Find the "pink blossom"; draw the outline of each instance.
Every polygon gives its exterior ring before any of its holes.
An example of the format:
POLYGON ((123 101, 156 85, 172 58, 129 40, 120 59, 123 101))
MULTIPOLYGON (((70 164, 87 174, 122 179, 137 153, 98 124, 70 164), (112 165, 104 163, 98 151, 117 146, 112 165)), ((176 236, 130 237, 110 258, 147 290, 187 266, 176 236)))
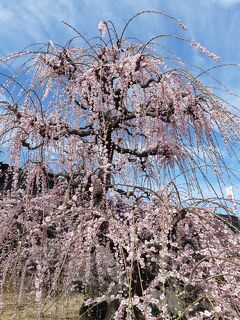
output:
POLYGON ((104 37, 107 31, 107 22, 105 21, 100 21, 98 25, 98 30, 102 33, 102 37, 104 37))
POLYGON ((221 61, 221 58, 215 54, 206 49, 205 47, 195 41, 191 41, 191 45, 195 47, 200 51, 211 58, 217 61, 221 61))

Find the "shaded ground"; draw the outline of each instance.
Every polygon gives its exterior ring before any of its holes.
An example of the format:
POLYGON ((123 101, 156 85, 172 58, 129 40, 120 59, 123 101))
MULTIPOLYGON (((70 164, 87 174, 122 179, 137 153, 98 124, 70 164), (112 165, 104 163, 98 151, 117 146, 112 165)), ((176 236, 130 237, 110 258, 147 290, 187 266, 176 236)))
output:
POLYGON ((82 302, 82 296, 78 294, 74 294, 68 299, 64 298, 60 298, 57 300, 47 301, 43 308, 41 313, 40 313, 37 305, 34 300, 30 295, 24 294, 22 298, 20 303, 18 305, 15 295, 12 293, 4 293, 4 306, 0 310, 0 319, 3 320, 67 320, 75 320, 80 319, 79 314, 79 310, 81 306, 82 302))

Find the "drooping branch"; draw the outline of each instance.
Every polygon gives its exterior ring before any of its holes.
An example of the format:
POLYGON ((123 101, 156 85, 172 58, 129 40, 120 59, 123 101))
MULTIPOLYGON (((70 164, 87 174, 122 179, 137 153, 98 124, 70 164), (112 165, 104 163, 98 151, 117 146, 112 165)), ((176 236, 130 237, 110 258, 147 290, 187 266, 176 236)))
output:
POLYGON ((154 156, 159 155, 167 157, 175 155, 169 150, 169 148, 166 144, 165 146, 161 145, 158 145, 152 148, 147 149, 142 151, 140 151, 136 149, 131 149, 119 146, 114 142, 112 142, 113 149, 119 153, 122 154, 127 154, 135 156, 139 158, 142 158, 150 156, 154 156))

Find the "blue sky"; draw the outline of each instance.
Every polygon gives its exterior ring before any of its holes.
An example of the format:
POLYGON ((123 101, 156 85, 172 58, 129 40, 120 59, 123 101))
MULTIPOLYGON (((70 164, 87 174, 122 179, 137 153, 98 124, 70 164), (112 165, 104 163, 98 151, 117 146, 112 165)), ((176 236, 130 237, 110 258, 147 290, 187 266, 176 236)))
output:
MULTIPOLYGON (((130 16, 144 9, 155 9, 164 11, 176 17, 189 27, 185 34, 187 38, 196 40, 221 57, 223 62, 230 63, 240 63, 240 43, 239 39, 240 31, 239 25, 240 17, 240 0, 115 0, 43 0, 39 1, 33 0, 0 0, 0 21, 1 25, 0 40, 0 56, 20 50, 30 44, 38 42, 46 42, 50 39, 63 45, 74 33, 62 23, 63 19, 68 22, 86 35, 92 36, 97 34, 97 25, 100 20, 111 19, 120 31, 130 16)), ((176 31, 173 26, 166 18, 147 15, 136 19, 129 29, 129 34, 147 38, 158 33, 176 31)), ((223 68, 219 74, 220 78, 238 90, 238 72, 223 68)), ((213 64, 213 62, 192 50, 189 58, 196 63, 204 66, 213 64)), ((184 52, 179 53, 184 57, 184 52)))
MULTIPOLYGON (((127 19, 135 13, 144 9, 156 9, 165 11, 183 21, 188 27, 187 35, 192 38, 196 39, 210 48, 215 50, 226 62, 239 62, 239 37, 240 1, 236 0, 121 0, 117 1, 109 0, 58 0, 52 1, 43 0, 39 1, 31 0, 0 0, 1 44, 0 54, 9 53, 20 49, 31 43, 40 41, 45 42, 51 39, 57 42, 64 42, 72 35, 72 31, 67 29, 62 23, 62 19, 77 27, 83 34, 94 35, 98 24, 99 20, 110 19, 114 22, 119 29, 123 26, 127 19)), ((146 33, 150 35, 158 32, 167 31, 169 26, 165 18, 154 18, 149 16, 137 19, 130 31, 136 31, 136 34, 146 33)))
MULTIPOLYGON (((22 49, 30 44, 38 42, 46 42, 50 39, 58 43, 63 44, 74 35, 73 31, 65 26, 61 21, 65 20, 74 26, 85 35, 92 36, 97 35, 97 26, 100 20, 111 19, 120 31, 130 16, 144 9, 155 9, 167 12, 179 19, 188 26, 188 30, 182 35, 199 42, 221 57, 223 63, 240 63, 240 43, 239 39, 240 33, 239 23, 240 19, 240 0, 117 0, 43 0, 39 1, 33 0, 0 0, 0 21, 1 25, 0 40, 0 56, 5 55, 22 49)), ((128 34, 147 38, 158 33, 175 32, 174 24, 169 22, 166 18, 148 15, 137 18, 128 30, 128 34)), ((173 42, 177 53, 197 64, 205 67, 214 65, 213 61, 193 50, 184 51, 178 42, 173 42)), ((223 68, 216 73, 219 79, 239 92, 239 71, 232 68, 223 68)))
MULTIPOLYGON (((186 32, 180 31, 164 17, 156 17, 148 15, 137 18, 134 23, 130 25, 128 33, 129 35, 147 39, 159 33, 179 32, 187 38, 195 40, 208 48, 222 58, 222 63, 240 63, 240 0, 117 0, 43 0, 39 1, 33 0, 0 0, 0 21, 1 25, 0 40, 0 56, 18 51, 32 43, 53 41, 62 44, 74 36, 74 32, 63 24, 63 20, 68 22, 85 35, 92 36, 98 34, 97 27, 100 20, 112 20, 119 31, 133 14, 145 9, 161 10, 181 20, 188 28, 186 32)), ((173 42, 172 47, 180 56, 192 62, 205 68, 216 65, 216 63, 192 49, 186 49, 177 42, 173 42)), ((236 68, 221 68, 216 71, 216 76, 235 92, 240 94, 240 70, 236 68)), ((235 104, 240 105, 240 98, 231 98, 235 104)), ((240 198, 240 191, 235 187, 236 198, 240 198)), ((237 164, 228 159, 236 170, 237 164)))

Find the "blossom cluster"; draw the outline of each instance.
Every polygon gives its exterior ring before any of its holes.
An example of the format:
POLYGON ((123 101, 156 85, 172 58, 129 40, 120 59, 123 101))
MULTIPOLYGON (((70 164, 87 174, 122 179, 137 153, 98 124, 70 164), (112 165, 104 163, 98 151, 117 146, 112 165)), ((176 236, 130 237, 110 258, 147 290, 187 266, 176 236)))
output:
POLYGON ((201 52, 213 59, 217 61, 221 61, 221 58, 215 54, 211 52, 199 43, 198 43, 195 41, 191 41, 191 45, 195 47, 201 52))
POLYGON ((237 316, 239 302, 239 288, 238 283, 240 276, 238 263, 239 259, 240 239, 238 233, 219 218, 202 209, 192 208, 181 209, 168 204, 166 200, 155 206, 140 204, 132 206, 122 204, 111 208, 110 204, 107 212, 92 209, 81 205, 81 195, 66 198, 66 193, 56 189, 45 195, 30 199, 25 205, 22 201, 23 191, 16 193, 11 200, 1 200, 1 248, 2 252, 0 261, 2 273, 1 282, 3 287, 8 272, 14 272, 14 276, 27 283, 30 276, 33 280, 31 290, 35 293, 36 301, 41 303, 47 295, 69 294, 77 288, 89 298, 85 301, 85 306, 106 301, 116 304, 114 319, 124 319, 127 313, 130 319, 135 314, 145 315, 146 319, 171 319, 186 313, 188 319, 203 319, 207 316, 220 316, 230 320, 237 316))

